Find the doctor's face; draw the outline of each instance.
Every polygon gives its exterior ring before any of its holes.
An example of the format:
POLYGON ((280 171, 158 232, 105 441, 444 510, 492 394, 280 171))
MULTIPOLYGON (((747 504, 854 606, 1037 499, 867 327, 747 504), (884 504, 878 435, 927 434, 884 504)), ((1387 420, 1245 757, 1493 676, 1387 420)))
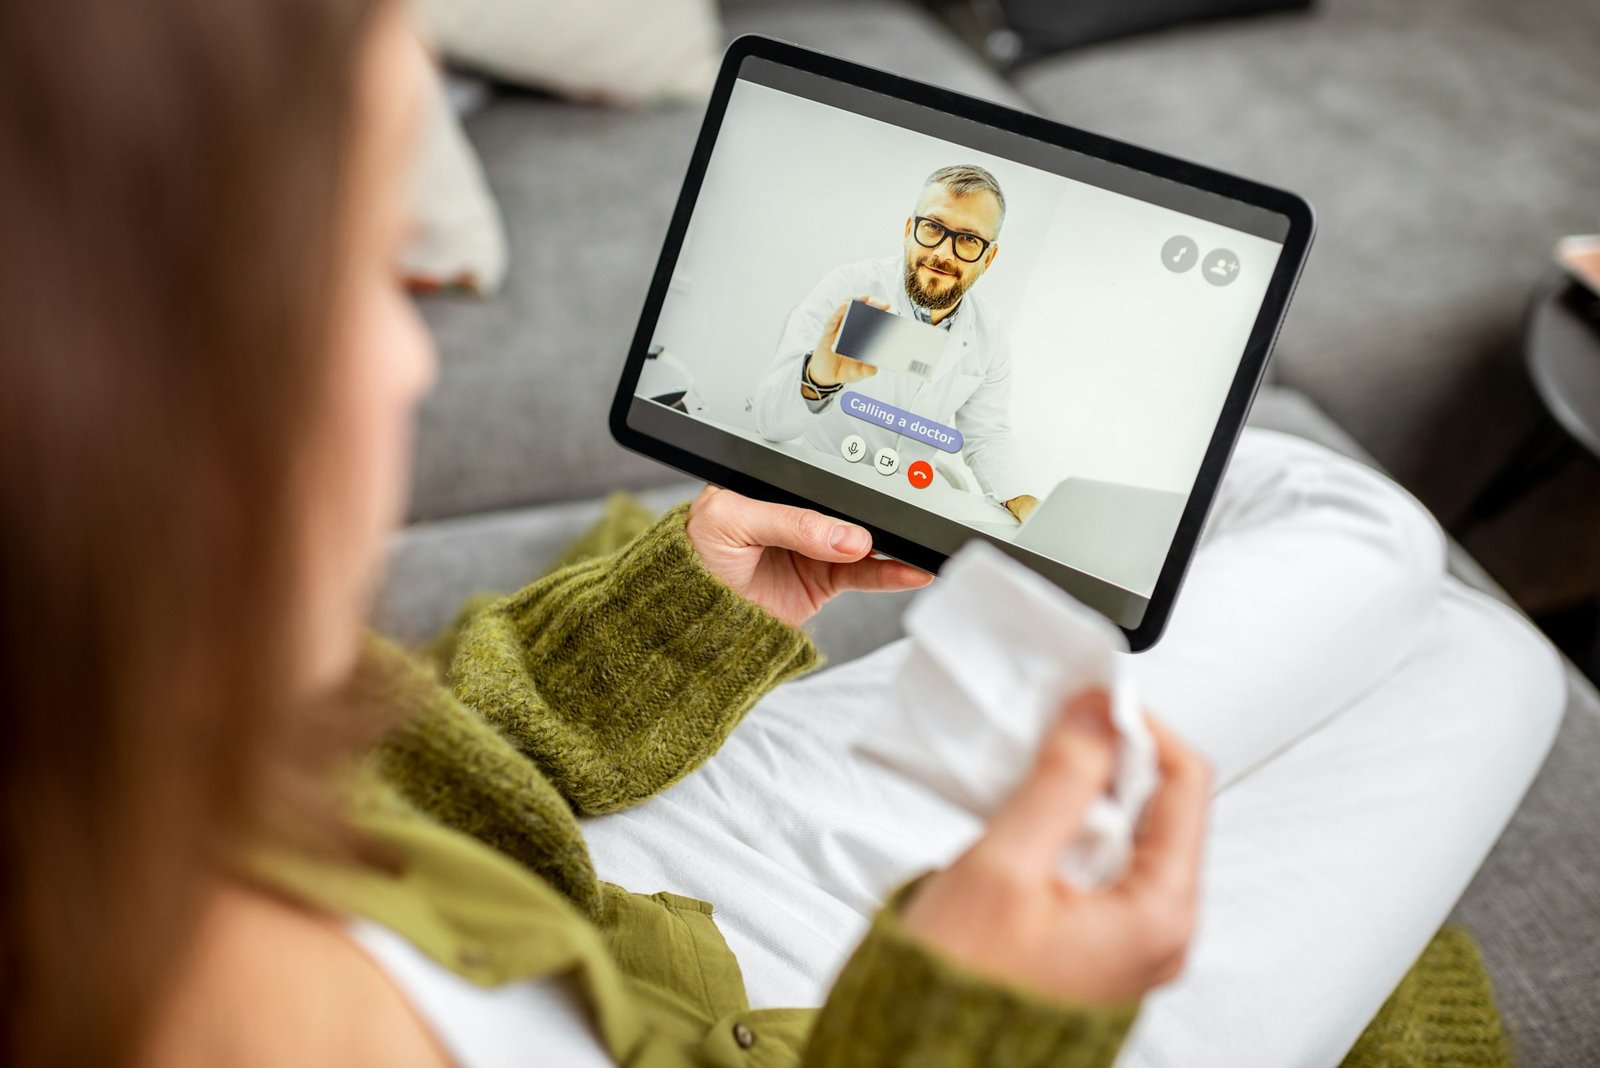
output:
POLYGON ((906 291, 912 302, 934 311, 953 307, 989 268, 999 248, 994 243, 1001 223, 1000 204, 991 192, 979 191, 964 195, 954 194, 941 184, 926 188, 912 217, 906 219, 904 235, 906 291), (955 243, 961 242, 963 254, 976 244, 958 235, 974 235, 990 243, 975 261, 969 262, 956 252, 955 243), (934 221, 937 227, 917 222, 918 218, 934 221), (929 241, 938 242, 934 247, 927 247, 929 241))

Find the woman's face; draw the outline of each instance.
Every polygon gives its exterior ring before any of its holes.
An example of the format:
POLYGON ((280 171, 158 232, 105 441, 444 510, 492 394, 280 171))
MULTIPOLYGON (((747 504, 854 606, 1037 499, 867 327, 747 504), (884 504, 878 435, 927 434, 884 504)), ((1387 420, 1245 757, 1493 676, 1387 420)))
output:
POLYGON ((410 229, 408 182, 423 103, 427 58, 415 40, 401 4, 391 2, 379 16, 367 42, 355 94, 354 140, 348 151, 342 277, 337 284, 328 419, 313 457, 307 527, 304 666, 309 691, 317 692, 339 683, 353 664, 370 598, 379 577, 388 535, 403 517, 410 478, 411 438, 415 408, 432 383, 436 366, 432 343, 403 286, 398 261, 410 229))

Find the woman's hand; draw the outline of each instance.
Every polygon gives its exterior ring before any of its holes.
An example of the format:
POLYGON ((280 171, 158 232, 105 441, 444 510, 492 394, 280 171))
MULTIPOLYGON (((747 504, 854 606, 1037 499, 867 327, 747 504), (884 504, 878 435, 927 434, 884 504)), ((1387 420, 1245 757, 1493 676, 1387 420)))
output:
POLYGON ((1081 892, 1058 875, 1059 858, 1078 833, 1086 807, 1109 787, 1117 746, 1105 691, 1088 691, 1070 700, 1059 723, 1047 735, 1030 776, 991 823, 985 835, 950 867, 928 878, 905 907, 903 922, 909 931, 975 972, 1028 987, 1042 994, 1087 1004, 1109 1005, 1132 1000, 1180 973, 1193 928, 1204 821, 1209 798, 1210 770, 1199 756, 1158 724, 1150 722, 1162 778, 1145 811, 1128 869, 1119 882, 1097 892, 1081 892))
POLYGON ((871 536, 864 528, 809 510, 753 500, 717 487, 708 487, 691 503, 685 532, 709 571, 741 595, 790 625, 799 625, 815 614, 834 595, 848 589, 892 591, 922 587, 932 579, 927 573, 895 561, 869 558, 871 536))

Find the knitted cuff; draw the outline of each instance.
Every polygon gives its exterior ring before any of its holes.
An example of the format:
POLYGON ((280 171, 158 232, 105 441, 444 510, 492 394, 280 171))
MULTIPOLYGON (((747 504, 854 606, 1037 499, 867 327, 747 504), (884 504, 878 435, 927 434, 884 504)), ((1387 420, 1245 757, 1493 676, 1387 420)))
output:
POLYGON ((661 689, 663 694, 686 688, 711 688, 731 696, 753 691, 752 699, 783 680, 817 665, 822 658, 808 636, 736 593, 707 569, 686 533, 688 503, 670 509, 618 551, 567 570, 602 569, 604 580, 581 591, 580 601, 590 616, 578 622, 565 615, 558 621, 549 615, 553 605, 536 595, 522 600, 533 610, 525 622, 545 629, 565 623, 605 640, 603 645, 568 650, 573 661, 593 661, 597 652, 609 658, 667 659, 679 667, 675 681, 658 688, 654 679, 636 678, 634 691, 661 689))
POLYGON ((942 956, 906 931, 899 919, 900 908, 916 884, 896 893, 877 917, 867 935, 843 969, 817 1019, 803 1062, 807 1068, 887 1068, 902 1066, 1041 1068, 1097 1068, 1111 1064, 1137 1012, 1136 1002, 1104 1009, 1052 1000, 977 975, 942 956))
POLYGON ((819 654, 807 636, 739 596, 706 569, 685 533, 687 505, 672 509, 620 551, 557 571, 477 616, 464 628, 450 673, 455 691, 537 762, 579 813, 610 812, 652 795, 697 767, 719 746, 753 703, 773 686, 819 663, 819 654))

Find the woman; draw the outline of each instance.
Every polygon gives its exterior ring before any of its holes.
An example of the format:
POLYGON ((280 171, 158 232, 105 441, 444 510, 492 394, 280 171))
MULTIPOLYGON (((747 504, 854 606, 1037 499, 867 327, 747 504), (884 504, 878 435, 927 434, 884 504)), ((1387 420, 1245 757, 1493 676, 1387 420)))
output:
MULTIPOLYGON (((21 1064, 446 1063, 428 1030, 332 914, 353 881, 352 909, 386 917, 384 893, 446 855, 453 879, 502 880, 521 921, 547 925, 535 948, 569 944, 614 1052, 691 1059, 693 1043, 651 1032, 699 1025, 692 1011, 661 1011, 618 984, 638 981, 583 941, 625 919, 641 928, 670 918, 659 901, 602 895, 552 779, 586 808, 615 807, 690 770, 765 687, 816 659, 794 624, 840 587, 906 587, 924 577, 867 555, 863 530, 709 493, 686 527, 681 513, 642 540, 654 557, 640 566, 570 572, 559 594, 599 596, 601 614, 622 612, 629 582, 667 580, 699 604, 701 635, 743 642, 742 669, 717 650, 689 667, 617 636, 565 663, 546 657, 541 687, 560 696, 559 669, 587 670, 619 649, 644 657, 667 720, 699 711, 714 721, 626 780, 520 759, 514 848, 569 896, 458 834, 394 826, 385 803, 328 812, 341 758, 392 728, 383 770, 402 782, 439 754, 405 736, 465 710, 414 669, 391 662, 381 685, 399 706, 362 712, 341 689, 359 652, 360 621, 406 486, 409 418, 431 375, 432 353, 394 270, 406 229, 404 182, 419 85, 399 4, 300 0, 217 6, 210 1, 30 11, 11 4, 0 18, 7 101, 0 137, 6 187, 4 457, 4 665, 15 686, 5 728, 6 1041, 21 1064), (768 544, 809 548, 821 564, 768 544)), ((1069 938, 1043 868, 1031 884, 991 876, 997 858, 1038 854, 1106 780, 1110 750, 1103 713, 1088 699, 1063 726, 1032 786, 981 852, 930 882, 905 927, 877 943, 932 969, 922 938, 987 971, 1081 1001, 1121 1005, 1175 968, 1185 936, 1205 777, 1195 756, 1169 739, 1162 752, 1169 774, 1144 851, 1153 874, 1143 896, 1070 909, 1073 924, 1096 921, 1116 948, 1063 967, 1029 937, 1069 938), (972 909, 999 895, 1037 907, 1037 916, 1003 916, 1004 935, 949 910, 947 896, 972 909)), ((1108 1047, 1127 1014, 1039 1001, 1032 1009, 1059 1043, 1108 1047)), ((923 977, 929 992, 966 984, 969 1010, 1022 1012, 1031 1002, 993 983, 923 977)), ((616 952, 645 947, 664 969, 682 965, 640 928, 616 952)), ((453 667, 460 688, 495 684, 493 649, 480 672, 453 667)), ((866 981, 897 980, 889 963, 864 962, 866 981)), ((490 703, 523 696, 517 679, 486 694, 490 703)), ((409 781, 420 802, 437 783, 409 781)), ((513 753, 488 745, 477 764, 513 753)))
MULTIPOLYGON (((711 490, 614 552, 570 567, 471 617, 438 648, 448 685, 392 649, 361 649, 360 622, 403 498, 411 411, 430 379, 432 354, 392 267, 406 229, 402 180, 417 103, 403 15, 387 0, 280 0, 103 5, 66 1, 0 8, 0 319, 6 340, 0 403, 0 666, 11 687, 1 738, 5 1032, 11 1059, 25 1064, 484 1064, 506 1046, 545 1063, 1109 1064, 1143 993, 1176 974, 1190 939, 1209 777, 1201 759, 1157 724, 1163 778, 1126 879, 1104 895, 1071 894, 1053 876, 1054 858, 1109 775, 1112 747, 1099 694, 1071 701, 1022 788, 987 829, 941 826, 914 840, 900 834, 812 873, 819 907, 870 930, 853 955, 739 899, 713 923, 697 901, 607 886, 716 893, 752 873, 694 846, 739 840, 747 811, 717 798, 760 788, 750 751, 784 734, 797 763, 766 784, 827 833, 863 813, 839 807, 886 787, 836 763, 828 722, 867 712, 844 671, 777 689, 713 757, 754 700, 816 659, 796 625, 840 589, 907 589, 923 577, 870 556, 863 530, 711 490), (958 859, 877 907, 877 898, 961 849, 958 859), (820 1013, 765 1007, 791 990, 820 1013), (674 814, 687 800, 705 820, 699 830, 674 814)), ((1475 732, 1446 739, 1457 757, 1510 753, 1466 845, 1453 829, 1445 887, 1459 889, 1543 752, 1505 739, 1507 695, 1547 742, 1558 695, 1542 653, 1509 618, 1439 596, 1437 535, 1392 487, 1310 450, 1267 441, 1246 449, 1163 655, 1141 661, 1146 692, 1189 721, 1246 817, 1289 787, 1249 793, 1270 769, 1300 779, 1352 755, 1405 702, 1455 709, 1475 732), (1275 598, 1319 596, 1305 626, 1264 636, 1275 598), (1252 768, 1338 712, 1338 719, 1257 771, 1252 768), (1412 647, 1430 654, 1417 671, 1389 676, 1412 647), (1252 642, 1266 669, 1234 666, 1252 642)), ((1353 865, 1385 866, 1387 843, 1345 844, 1340 822, 1441 812, 1428 796, 1372 814, 1333 805, 1278 851, 1297 862, 1334 846, 1332 889, 1353 865)), ((1215 840, 1223 879, 1271 869, 1248 825, 1215 840)), ((1140 1031, 1216 1021, 1163 1012, 1156 998, 1140 1031)), ((776 839, 763 861, 792 875, 807 862, 776 839)), ((881 682, 895 649, 845 669, 881 682)), ((1382 752, 1373 777, 1397 783, 1404 753, 1382 752)), ((1297 887, 1276 923, 1328 892, 1297 887)), ((1438 717, 1392 732, 1415 749, 1438 717)))

